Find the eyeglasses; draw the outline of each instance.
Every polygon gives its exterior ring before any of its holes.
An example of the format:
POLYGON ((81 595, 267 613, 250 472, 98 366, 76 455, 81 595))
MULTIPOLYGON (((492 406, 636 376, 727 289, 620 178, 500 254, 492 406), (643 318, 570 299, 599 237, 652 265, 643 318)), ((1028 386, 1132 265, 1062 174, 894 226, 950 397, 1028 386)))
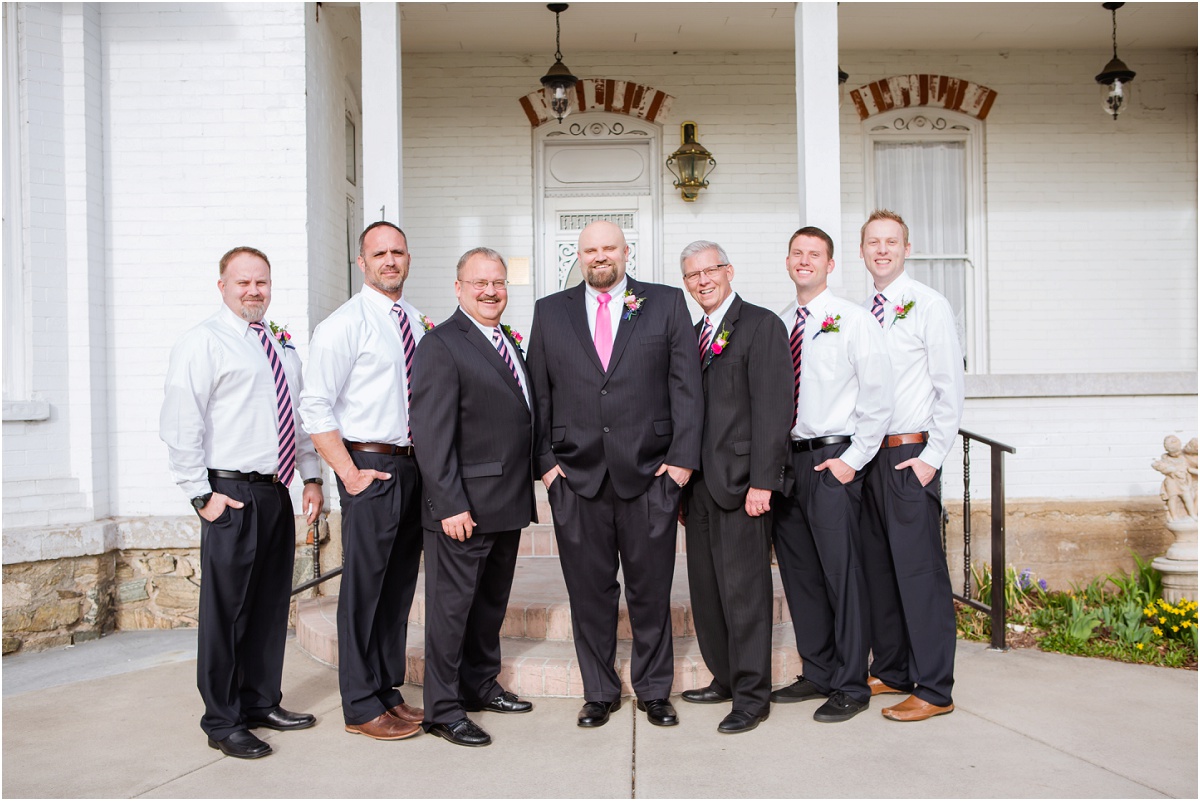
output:
POLYGON ((465 283, 472 287, 477 291, 481 292, 486 290, 490 287, 494 287, 498 291, 506 291, 508 282, 506 279, 499 279, 495 280, 481 280, 465 281, 465 283))
POLYGON ((721 271, 730 266, 727 262, 723 264, 719 264, 699 270, 683 274, 683 280, 688 283, 692 283, 698 281, 701 273, 713 281, 721 271))

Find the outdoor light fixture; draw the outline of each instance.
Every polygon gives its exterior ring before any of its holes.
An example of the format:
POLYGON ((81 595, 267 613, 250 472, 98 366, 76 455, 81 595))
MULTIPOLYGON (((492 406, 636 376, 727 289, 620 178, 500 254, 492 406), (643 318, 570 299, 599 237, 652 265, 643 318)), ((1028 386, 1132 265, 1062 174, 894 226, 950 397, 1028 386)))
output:
POLYGON ((1106 2, 1101 5, 1112 13, 1113 27, 1112 39, 1113 49, 1113 57, 1105 67, 1103 71, 1095 76, 1095 81, 1102 85, 1102 108, 1116 120, 1119 112, 1130 100, 1130 84, 1136 75, 1117 55, 1117 33, 1116 10, 1123 6, 1123 2, 1106 2))
POLYGON ((838 64, 837 72, 838 78, 839 100, 839 108, 844 101, 845 93, 845 89, 844 87, 850 76, 838 64))
POLYGON ((681 146, 666 160, 666 165, 677 179, 674 183, 674 187, 681 190, 682 199, 687 202, 694 202, 701 189, 707 188, 709 184, 706 177, 716 165, 713 155, 696 140, 697 126, 695 122, 686 121, 681 124, 681 146))
POLYGON ((556 44, 555 61, 545 76, 541 77, 541 83, 549 94, 551 108, 556 116, 559 123, 569 114, 570 108, 568 93, 577 84, 578 80, 562 62, 560 39, 561 31, 559 21, 559 14, 569 8, 567 3, 549 3, 546 8, 555 13, 556 23, 556 44))

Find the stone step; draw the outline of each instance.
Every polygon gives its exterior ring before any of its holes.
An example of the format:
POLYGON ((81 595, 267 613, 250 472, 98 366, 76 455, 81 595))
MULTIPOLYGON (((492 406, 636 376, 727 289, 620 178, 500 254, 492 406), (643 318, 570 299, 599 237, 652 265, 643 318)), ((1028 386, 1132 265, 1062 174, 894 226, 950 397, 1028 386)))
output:
MULTIPOLYGON (((573 697, 582 696, 582 686, 576 661, 566 589, 557 558, 523 557, 518 559, 510 601, 502 629, 502 685, 513 691, 528 697, 562 696, 573 697)), ((674 692, 705 686, 712 678, 704 663, 696 640, 684 556, 677 557, 671 596, 675 667, 674 692)), ((337 665, 336 595, 298 600, 296 626, 298 645, 311 656, 330 665, 337 665)), ((789 683, 800 671, 788 609, 782 591, 777 567, 773 567, 773 636, 772 679, 775 686, 789 683)), ((416 684, 424 683, 424 576, 422 571, 409 620, 407 681, 416 684)), ((625 694, 630 694, 629 673, 631 634, 626 604, 622 595, 619 611, 617 665, 625 694)))
MULTIPOLYGON (((540 640, 504 637, 502 641, 501 686, 526 698, 551 697, 583 697, 583 687, 573 643, 565 640, 540 640)), ((300 620, 313 617, 314 607, 322 606, 317 623, 310 620, 304 628, 297 624, 298 641, 303 651, 320 661, 337 666, 337 648, 335 624, 336 604, 330 604, 326 598, 301 601, 300 620)), ((674 637, 674 674, 672 693, 704 687, 712 681, 712 675, 705 664, 695 637, 674 637)), ((780 687, 790 683, 802 672, 791 623, 774 625, 772 649, 772 687, 780 687)), ((423 685, 425 660, 424 655, 424 626, 410 624, 408 630, 406 684, 423 685)), ((631 641, 619 641, 617 647, 616 667, 622 683, 622 696, 633 696, 630 680, 631 641)))

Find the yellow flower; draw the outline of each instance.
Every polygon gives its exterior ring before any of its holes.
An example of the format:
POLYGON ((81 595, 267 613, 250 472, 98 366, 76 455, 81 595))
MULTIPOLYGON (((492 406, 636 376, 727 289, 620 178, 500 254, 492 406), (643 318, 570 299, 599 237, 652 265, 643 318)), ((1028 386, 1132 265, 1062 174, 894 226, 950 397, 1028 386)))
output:
POLYGON ((1179 629, 1179 627, 1177 626, 1173 626, 1171 627, 1173 632, 1178 633, 1179 629))
POLYGON ((1166 623, 1166 617, 1160 617, 1159 616, 1158 620, 1159 624, 1166 623))
POLYGON ((1182 628, 1186 629, 1190 627, 1191 623, 1187 621, 1183 621, 1181 624, 1182 628))
POLYGON ((1163 636, 1163 630, 1156 626, 1152 629, 1154 633, 1158 636, 1163 636))
POLYGON ((1142 650, 1144 648, 1144 644, 1142 643, 1137 643, 1137 646, 1138 650, 1142 650))

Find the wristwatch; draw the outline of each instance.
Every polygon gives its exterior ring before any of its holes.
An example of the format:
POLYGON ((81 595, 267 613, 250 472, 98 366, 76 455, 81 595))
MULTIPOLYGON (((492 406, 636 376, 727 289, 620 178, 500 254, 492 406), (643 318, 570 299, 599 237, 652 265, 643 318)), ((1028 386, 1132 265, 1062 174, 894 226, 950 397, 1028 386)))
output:
POLYGON ((208 493, 194 497, 190 501, 192 506, 198 511, 205 507, 213 494, 210 490, 208 493))
POLYGON ((323 479, 318 477, 314 478, 308 478, 303 480, 303 485, 315 484, 319 486, 323 485, 323 479))

